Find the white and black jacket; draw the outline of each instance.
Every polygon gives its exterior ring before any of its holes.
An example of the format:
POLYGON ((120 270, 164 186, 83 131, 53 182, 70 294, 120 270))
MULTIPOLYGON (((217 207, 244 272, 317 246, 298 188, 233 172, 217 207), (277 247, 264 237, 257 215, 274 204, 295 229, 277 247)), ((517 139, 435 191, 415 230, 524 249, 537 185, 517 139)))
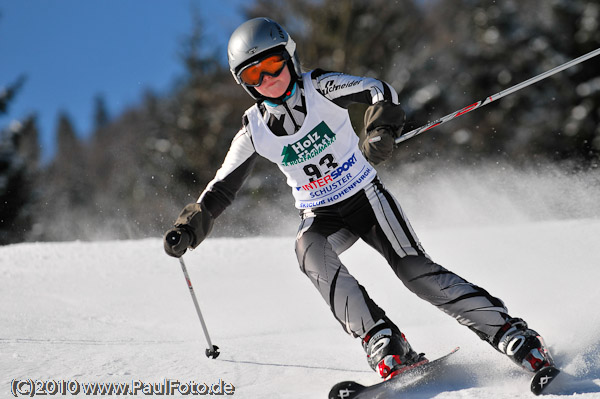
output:
MULTIPOLYGON (((221 214, 227 206, 231 204, 239 190, 250 173, 259 155, 252 135, 248 116, 253 107, 260 116, 273 135, 282 137, 294 135, 300 131, 307 116, 306 91, 305 85, 307 81, 325 99, 342 108, 347 109, 350 104, 357 103, 372 105, 383 102, 392 106, 398 106, 398 96, 396 92, 388 83, 372 78, 360 77, 334 72, 328 72, 318 69, 304 75, 304 83, 300 79, 294 86, 292 93, 280 104, 276 104, 265 101, 260 101, 245 113, 242 122, 242 127, 233 139, 229 150, 221 167, 217 172, 215 177, 207 186, 200 196, 198 202, 205 206, 214 219, 221 214)), ((295 201, 297 207, 306 207, 309 202, 304 202, 304 206, 299 206, 299 201, 295 201)), ((397 114, 404 118, 404 114, 400 112, 397 114)), ((301 189, 299 186, 292 189, 301 189)), ((252 115, 258 115, 255 111, 252 115)), ((315 202, 317 208, 319 203, 315 202)))

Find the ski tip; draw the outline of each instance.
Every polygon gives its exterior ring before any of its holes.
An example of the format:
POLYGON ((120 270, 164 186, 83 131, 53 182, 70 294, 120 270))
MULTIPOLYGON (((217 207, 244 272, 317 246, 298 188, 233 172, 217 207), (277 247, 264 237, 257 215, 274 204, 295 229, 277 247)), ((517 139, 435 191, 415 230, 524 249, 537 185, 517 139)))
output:
POLYGON ((543 368, 536 372, 534 376, 531 381, 531 392, 536 395, 540 395, 555 378, 560 372, 560 370, 553 366, 549 366, 543 368))
POLYGON ((329 394, 328 398, 330 399, 351 398, 355 397, 359 393, 366 388, 366 387, 354 381, 345 381, 339 383, 332 387, 329 394))
POLYGON ((405 376, 415 376, 418 378, 425 376, 444 364, 449 357, 460 349, 460 347, 455 347, 451 352, 399 374, 395 377, 367 386, 362 385, 354 381, 347 381, 341 382, 333 386, 329 393, 328 398, 331 399, 358 399, 364 397, 370 397, 385 384, 398 381, 405 376))

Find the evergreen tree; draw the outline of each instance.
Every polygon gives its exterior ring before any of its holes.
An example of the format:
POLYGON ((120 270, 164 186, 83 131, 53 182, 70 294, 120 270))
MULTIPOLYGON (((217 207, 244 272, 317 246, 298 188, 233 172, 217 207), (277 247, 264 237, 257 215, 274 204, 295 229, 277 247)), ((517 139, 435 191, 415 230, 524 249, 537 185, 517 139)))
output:
POLYGON ((1 132, 0 141, 0 245, 18 242, 24 238, 27 231, 27 227, 20 226, 19 219, 22 214, 23 205, 28 199, 28 190, 26 188, 26 165, 22 158, 18 155, 17 140, 17 134, 19 133, 12 129, 6 129, 1 132))
MULTIPOLYGON (((547 2, 531 0, 492 2, 481 0, 350 0, 346 1, 256 0, 245 7, 246 17, 268 16, 282 23, 296 40, 303 69, 321 68, 384 79, 399 92, 400 101, 408 116, 406 131, 466 106, 600 46, 599 29, 600 14, 598 1, 558 0, 547 2)), ((43 239, 127 238, 161 234, 184 204, 195 200, 221 164, 232 138, 241 126, 241 115, 254 101, 235 83, 221 59, 226 48, 212 48, 197 10, 192 10, 193 28, 182 43, 180 55, 185 72, 166 96, 148 92, 141 103, 111 118, 101 95, 94 99, 94 137, 84 146, 66 114, 60 115, 57 131, 58 148, 56 158, 43 172, 35 185, 44 191, 39 196, 53 201, 39 201, 41 211, 33 215, 43 228, 43 239)), ((597 74, 600 66, 600 56, 404 143, 391 160, 377 169, 390 169, 423 160, 451 163, 499 159, 516 163, 571 159, 593 164, 600 150, 600 85, 597 74)), ((214 234, 274 233, 257 215, 268 213, 274 218, 293 213, 283 177, 269 161, 259 160, 253 174, 214 230, 214 234), (263 197, 268 199, 268 212, 260 212, 263 197)), ((19 162, 34 166, 36 143, 30 144, 22 132, 18 148, 12 143, 1 159, 10 159, 10 171, 19 170, 19 162)), ((0 94, 0 109, 5 109, 22 83, 16 82, 0 94)), ((350 113, 354 127, 361 131, 363 106, 351 106, 350 113)))
MULTIPOLYGON (((33 223, 31 205, 34 193, 33 182, 37 168, 39 149, 37 142, 37 131, 34 117, 29 117, 24 123, 13 120, 8 127, 0 130, 0 245, 14 243, 24 240, 30 231, 33 223)), ((0 89, 0 116, 7 114, 10 103, 23 85, 25 77, 21 77, 14 83, 4 89, 0 89)))
MULTIPOLYGON (((401 96, 408 109, 413 127, 417 127, 484 98, 541 73, 600 46, 597 32, 588 29, 598 22, 598 5, 585 1, 540 2, 532 0, 493 2, 482 0, 429 1, 425 29, 430 29, 433 34, 426 60, 419 69, 408 71, 413 80, 401 96), (585 40, 585 46, 576 41, 585 40)), ((470 162, 486 158, 501 158, 515 162, 525 163, 569 158, 583 160, 594 160, 598 152, 592 148, 595 135, 596 117, 589 110, 598 105, 590 83, 600 65, 598 59, 594 59, 502 99, 498 102, 440 127, 409 144, 425 157, 436 155, 442 159, 462 158, 470 162), (586 99, 576 97, 576 87, 586 94, 586 99), (580 122, 576 124, 571 115, 579 116, 580 122)))
POLYGON ((110 122, 110 118, 105 99, 103 95, 97 95, 94 99, 94 129, 97 131, 107 126, 110 122))
POLYGON ((8 113, 8 106, 15 96, 25 83, 26 79, 25 75, 21 75, 16 81, 7 87, 0 88, 0 115, 8 113))
POLYGON ((36 191, 34 186, 37 173, 37 158, 38 154, 37 135, 37 130, 34 117, 28 117, 25 122, 12 121, 11 126, 0 131, 0 245, 19 242, 25 240, 29 235, 33 225, 35 216, 32 206, 34 202, 36 191))
POLYGON ((39 222, 43 230, 42 238, 54 240, 70 240, 82 238, 84 228, 83 219, 77 221, 80 216, 86 213, 86 209, 93 203, 91 185, 87 178, 86 156, 84 147, 78 137, 70 118, 66 112, 61 112, 58 117, 56 132, 57 142, 57 149, 56 154, 51 164, 47 166, 40 177, 43 183, 43 190, 41 194, 39 222), (51 201, 46 200, 51 197, 51 201))

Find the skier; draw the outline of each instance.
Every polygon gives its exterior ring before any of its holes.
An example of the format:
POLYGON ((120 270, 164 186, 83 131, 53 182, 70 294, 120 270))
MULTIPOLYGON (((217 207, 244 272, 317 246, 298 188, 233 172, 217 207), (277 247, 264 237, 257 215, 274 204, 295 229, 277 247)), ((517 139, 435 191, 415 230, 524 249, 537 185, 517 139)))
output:
POLYGON ((541 337, 520 318, 511 317, 502 301, 432 261, 423 248, 400 206, 380 180, 374 167, 390 157, 397 137, 401 134, 405 115, 398 102, 397 92, 388 84, 373 78, 359 77, 317 69, 302 73, 294 41, 278 23, 266 18, 256 18, 243 23, 233 32, 228 45, 229 66, 234 78, 257 103, 243 114, 241 129, 233 139, 228 153, 221 167, 195 203, 185 206, 172 228, 164 236, 164 247, 167 254, 179 258, 190 248, 195 248, 207 237, 215 220, 233 200, 259 155, 277 164, 286 177, 301 217, 296 240, 296 253, 300 268, 313 283, 346 332, 360 339, 370 365, 384 380, 428 361, 424 355, 416 352, 398 328, 343 265, 338 256, 360 238, 379 252, 409 290, 453 317, 522 367, 533 372, 553 363, 541 337), (353 103, 369 104, 364 116, 365 137, 361 145, 348 116, 347 107, 353 103))

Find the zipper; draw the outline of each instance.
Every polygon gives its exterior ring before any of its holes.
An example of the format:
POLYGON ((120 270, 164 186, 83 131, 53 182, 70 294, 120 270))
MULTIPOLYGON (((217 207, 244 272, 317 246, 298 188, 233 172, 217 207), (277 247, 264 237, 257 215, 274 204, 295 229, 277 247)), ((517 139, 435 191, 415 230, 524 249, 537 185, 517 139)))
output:
POLYGON ((290 117, 294 125, 294 133, 298 131, 300 128, 301 127, 297 122, 293 116, 292 112, 287 103, 287 101, 283 103, 283 105, 286 111, 290 117))

